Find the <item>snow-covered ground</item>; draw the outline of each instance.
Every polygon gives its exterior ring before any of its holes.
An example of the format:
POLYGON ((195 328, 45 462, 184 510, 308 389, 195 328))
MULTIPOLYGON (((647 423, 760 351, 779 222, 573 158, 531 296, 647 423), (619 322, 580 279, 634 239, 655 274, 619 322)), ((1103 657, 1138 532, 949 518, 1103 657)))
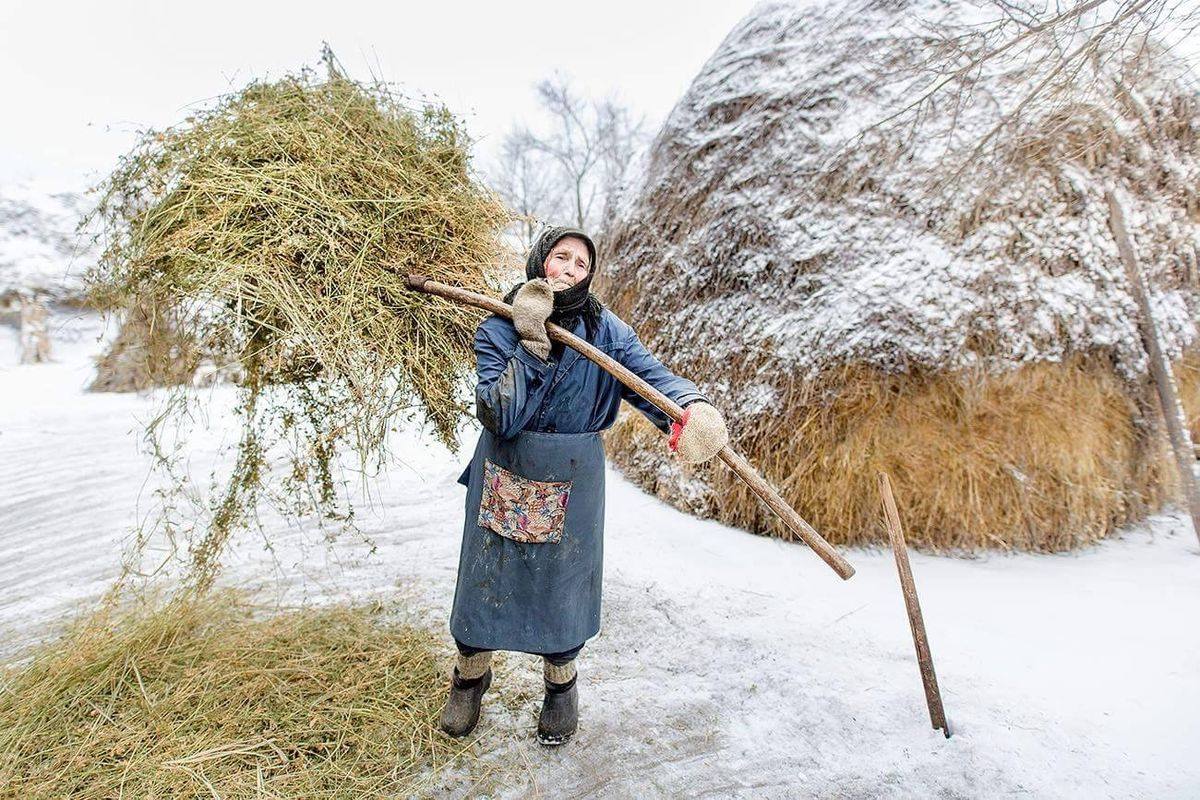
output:
MULTIPOLYGON (((848 551, 859 575, 843 584, 806 549, 682 515, 609 471, 604 627, 580 657, 581 729, 575 741, 554 752, 534 743, 540 669, 534 658, 521 656, 510 680, 525 683, 526 699, 514 708, 489 695, 479 733, 483 757, 517 772, 492 791, 508 797, 1200 797, 1200 625, 1200 550, 1184 516, 1169 513, 1087 552, 1058 556, 992 556, 969 560, 914 555, 914 568, 954 737, 930 729, 893 561, 887 551, 848 551)), ((142 422, 155 407, 147 397, 84 394, 98 328, 93 318, 55 319, 57 364, 17 366, 15 332, 0 325, 0 657, 10 659, 111 582, 129 526, 147 509, 146 458, 138 449, 142 422)), ((474 441, 474 428, 465 423, 465 451, 457 457, 411 431, 400 433, 396 460, 358 520, 377 550, 350 536, 328 545, 317 531, 268 521, 271 551, 255 533, 236 541, 226 580, 269 585, 284 599, 404 598, 435 629, 445 630, 458 553, 464 490, 455 481, 474 441)), ((190 441, 196 463, 205 463, 232 434, 218 412, 190 441)), ((227 405, 228 390, 218 389, 212 404, 227 405)))

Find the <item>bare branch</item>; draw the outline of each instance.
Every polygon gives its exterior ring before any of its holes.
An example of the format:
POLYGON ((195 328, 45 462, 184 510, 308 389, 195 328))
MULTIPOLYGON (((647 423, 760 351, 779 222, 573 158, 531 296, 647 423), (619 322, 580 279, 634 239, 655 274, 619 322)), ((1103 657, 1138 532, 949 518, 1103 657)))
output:
POLYGON ((625 178, 629 165, 646 140, 643 120, 635 118, 613 98, 594 100, 577 94, 566 79, 556 77, 538 82, 535 89, 549 126, 542 133, 523 127, 514 128, 505 140, 495 178, 500 192, 515 210, 529 218, 523 233, 527 240, 533 235, 538 220, 569 221, 588 230, 597 229, 625 178))

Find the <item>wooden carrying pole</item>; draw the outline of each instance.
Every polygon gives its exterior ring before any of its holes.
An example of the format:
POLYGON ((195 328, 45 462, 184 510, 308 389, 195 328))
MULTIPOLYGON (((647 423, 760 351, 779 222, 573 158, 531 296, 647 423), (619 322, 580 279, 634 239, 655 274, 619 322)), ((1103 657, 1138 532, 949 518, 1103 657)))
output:
MULTIPOLYGON (((728 444, 717 454, 751 489, 802 540, 843 579, 849 579, 855 572, 852 566, 767 483, 746 460, 731 449, 728 444)), ((623 384, 667 414, 672 420, 679 421, 684 410, 666 396, 603 352, 558 325, 547 323, 548 337, 572 348, 595 363, 623 384)), ((423 275, 409 274, 406 281, 409 288, 442 297, 457 302, 478 307, 497 315, 512 319, 512 307, 497 299, 435 281, 423 275)))
POLYGON ((946 738, 950 738, 950 731, 947 723, 933 662, 903 533, 889 478, 885 472, 878 475, 878 481, 886 516, 889 539, 893 550, 910 625, 931 722, 933 728, 942 730, 946 738))
POLYGON ((1195 534, 1200 540, 1200 491, 1194 474, 1195 454, 1177 392, 1171 365, 1162 351, 1156 325, 1151 311, 1146 284, 1126 230, 1123 208, 1110 188, 1106 193, 1109 209, 1109 224, 1125 267, 1130 288, 1139 308, 1139 330, 1157 389, 1160 406, 1178 469, 1181 488, 1189 506, 1195 534))

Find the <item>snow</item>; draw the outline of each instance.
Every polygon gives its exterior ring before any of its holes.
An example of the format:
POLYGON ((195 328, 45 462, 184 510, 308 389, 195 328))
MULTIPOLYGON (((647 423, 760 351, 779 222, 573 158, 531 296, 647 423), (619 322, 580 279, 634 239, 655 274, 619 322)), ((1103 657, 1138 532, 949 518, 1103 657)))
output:
MULTIPOLYGON (((1142 375, 1147 367, 1136 326, 1135 309, 1107 222, 1106 186, 1114 186, 1127 207, 1128 225, 1149 282, 1166 352, 1174 359, 1200 343, 1200 225, 1192 209, 1200 162, 1193 140, 1200 125, 1200 94, 1194 74, 1164 54, 1153 55, 1155 70, 1132 70, 1124 79, 1149 113, 1180 133, 1150 145, 1143 125, 1112 87, 1115 58, 1097 75, 1086 65, 1066 98, 1030 102, 1023 127, 1003 129, 991 149, 956 178, 948 198, 934 191, 992 129, 1022 102, 1043 73, 1022 71, 1031 64, 1053 64, 1039 38, 981 66, 967 101, 950 113, 948 97, 907 137, 905 111, 932 73, 916 66, 934 55, 931 44, 982 30, 1000 14, 994 4, 937 0, 800 2, 761 2, 728 34, 675 107, 637 171, 611 225, 608 281, 654 290, 622 294, 630 306, 615 309, 636 327, 651 326, 646 343, 687 374, 705 374, 725 357, 774 345, 763 358, 781 381, 814 378, 843 364, 863 364, 890 372, 984 368, 998 372, 1084 353, 1108 358, 1126 379, 1142 375), (1106 161, 1090 166, 1065 143, 1106 126, 1106 161), (870 127, 899 113, 896 129, 870 127)), ((735 390, 715 398, 729 412, 761 408, 756 394, 735 390)))
POLYGON ((85 202, 80 194, 53 188, 41 181, 0 186, 0 298, 14 294, 34 294, 60 300, 72 299, 80 293, 82 273, 94 263, 97 253, 87 238, 77 235, 76 230, 85 213, 85 202))
MULTIPOLYGON (((645 494, 610 469, 606 474, 608 514, 603 631, 580 656, 581 728, 575 740, 559 751, 544 751, 534 742, 540 668, 534 657, 514 657, 527 698, 514 707, 487 696, 477 749, 504 777, 495 796, 627 797, 1052 798, 1185 798, 1200 795, 1200 684, 1194 679, 1200 666, 1200 548, 1183 515, 1167 513, 1098 546, 1070 555, 995 555, 965 560, 914 554, 913 565, 953 737, 930 729, 894 565, 887 550, 848 550, 858 575, 843 583, 805 548, 688 517, 645 494)), ((156 398, 83 393, 102 330, 96 318, 54 316, 57 364, 17 365, 15 332, 0 325, 0 563, 0 657, 13 660, 29 642, 51 635, 64 616, 95 599, 114 577, 128 528, 146 513, 152 492, 139 440, 156 398)), ((381 598, 445 635, 461 532, 464 489, 455 482, 477 430, 469 420, 461 430, 466 449, 457 457, 411 428, 397 432, 394 460, 359 509, 363 535, 327 541, 314 524, 290 525, 264 515, 270 550, 257 533, 237 538, 223 581, 262 587, 282 602, 381 598)), ((210 410, 190 437, 188 458, 201 476, 235 438, 229 386, 205 390, 210 410)), ((449 776, 434 796, 475 795, 449 776)))

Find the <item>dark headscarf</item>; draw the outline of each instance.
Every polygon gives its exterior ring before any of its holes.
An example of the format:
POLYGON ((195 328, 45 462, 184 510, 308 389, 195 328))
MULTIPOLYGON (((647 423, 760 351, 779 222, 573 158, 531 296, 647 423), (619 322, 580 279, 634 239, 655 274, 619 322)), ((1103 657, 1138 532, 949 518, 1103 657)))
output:
MULTIPOLYGON (((544 261, 554 246, 563 237, 572 236, 583 239, 589 252, 590 262, 588 273, 585 278, 569 288, 554 292, 554 308, 548 319, 570 331, 581 317, 585 321, 586 339, 593 340, 600 324, 603 306, 597 297, 588 290, 597 270, 596 248, 590 237, 578 228, 566 226, 554 226, 546 229, 539 235, 529 252, 526 265, 526 280, 545 278, 544 261)), ((516 284, 503 299, 510 304, 521 284, 516 284)))

